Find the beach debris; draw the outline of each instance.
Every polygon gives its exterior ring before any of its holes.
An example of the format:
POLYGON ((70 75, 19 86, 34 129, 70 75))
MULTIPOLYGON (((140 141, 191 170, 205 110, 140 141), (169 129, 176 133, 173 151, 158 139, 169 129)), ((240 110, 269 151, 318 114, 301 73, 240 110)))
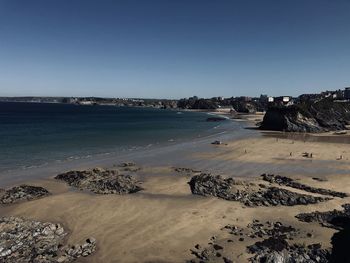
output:
POLYGON ((133 176, 127 175, 118 174, 118 171, 114 170, 109 170, 101 168, 95 168, 91 170, 71 171, 56 176, 55 179, 65 181, 69 185, 77 188, 83 190, 88 190, 97 194, 125 194, 134 193, 144 189, 140 185, 140 183, 133 176))
POLYGON ((86 239, 84 243, 72 246, 64 244, 64 238, 67 234, 61 225, 47 222, 42 222, 25 219, 18 217, 0 217, 0 262, 13 263, 22 262, 20 263, 39 262, 52 263, 60 262, 65 263, 74 261, 80 257, 84 257, 88 256, 94 252, 96 248, 96 240, 93 238, 86 239))
POLYGON ((50 195, 50 192, 44 188, 43 187, 27 185, 23 184, 23 185, 13 187, 0 193, 0 202, 3 204, 10 204, 19 202, 24 201, 28 201, 33 200, 44 197, 50 195))
POLYGON ((332 199, 296 193, 282 188, 274 187, 262 187, 259 185, 242 181, 235 180, 232 178, 224 178, 219 175, 215 176, 210 174, 202 173, 203 174, 193 176, 189 183, 192 194, 195 194, 205 196, 212 196, 231 201, 238 201, 249 207, 260 206, 276 206, 281 205, 288 206, 314 204, 332 199))
POLYGON ((269 174, 263 174, 261 175, 263 179, 264 180, 273 183, 290 187, 308 192, 313 193, 324 195, 326 195, 343 198, 350 196, 347 193, 339 192, 327 189, 319 188, 312 187, 307 185, 296 182, 292 179, 284 176, 269 174))

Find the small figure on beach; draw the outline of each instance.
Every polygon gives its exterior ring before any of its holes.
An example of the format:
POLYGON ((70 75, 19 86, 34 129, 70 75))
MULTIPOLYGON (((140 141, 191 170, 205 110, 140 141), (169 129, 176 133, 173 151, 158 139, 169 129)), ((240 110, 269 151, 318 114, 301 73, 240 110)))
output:
POLYGON ((303 157, 308 158, 313 158, 313 154, 312 153, 304 152, 302 155, 303 157))
POLYGON ((246 155, 247 151, 245 148, 245 153, 246 155))
POLYGON ((292 156, 292 152, 290 152, 290 156, 292 156))

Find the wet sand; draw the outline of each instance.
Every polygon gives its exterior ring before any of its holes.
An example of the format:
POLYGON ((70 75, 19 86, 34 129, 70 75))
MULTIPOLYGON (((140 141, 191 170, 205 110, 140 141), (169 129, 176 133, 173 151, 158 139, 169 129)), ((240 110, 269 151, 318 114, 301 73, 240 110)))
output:
MULTIPOLYGON (((144 190, 134 194, 124 195, 98 195, 83 191, 76 190, 51 178, 30 181, 31 184, 43 186, 54 194, 37 200, 12 205, 0 206, 0 216, 16 215, 41 221, 60 222, 69 232, 68 243, 80 243, 87 236, 96 237, 98 250, 92 255, 79 261, 82 262, 183 262, 194 257, 189 250, 198 244, 205 248, 213 235, 219 240, 227 239, 227 233, 219 229, 229 224, 245 227, 255 219, 262 221, 278 221, 298 227, 303 231, 312 233, 312 238, 301 236, 295 240, 301 243, 321 243, 325 247, 329 247, 331 237, 335 231, 318 225, 300 222, 294 217, 299 213, 304 212, 333 210, 350 201, 349 197, 342 199, 338 198, 314 205, 286 207, 285 206, 248 208, 238 202, 222 200, 214 197, 205 197, 192 195, 188 183, 192 175, 177 173, 168 165, 149 165, 141 164, 142 169, 133 175, 143 182, 144 190)), ((209 166, 214 173, 221 163, 226 169, 218 169, 225 177, 236 177, 256 183, 261 181, 259 175, 266 172, 273 172, 293 178, 308 185, 350 193, 350 177, 347 173, 350 163, 350 151, 347 144, 315 142, 265 137, 254 137, 231 141, 226 141, 228 145, 208 146, 210 151, 205 152, 201 151, 191 152, 193 168, 205 171, 209 166), (313 152, 313 158, 302 157, 302 152, 313 152), (320 177, 329 181, 316 181, 311 177, 320 177), (340 155, 344 155, 342 160, 336 160, 340 155)), ((251 255, 246 252, 246 247, 255 242, 252 238, 226 245, 224 251, 236 262, 246 262, 251 255)), ((296 192, 303 192, 300 190, 292 190, 296 192)), ((221 258, 216 262, 223 262, 221 258)))

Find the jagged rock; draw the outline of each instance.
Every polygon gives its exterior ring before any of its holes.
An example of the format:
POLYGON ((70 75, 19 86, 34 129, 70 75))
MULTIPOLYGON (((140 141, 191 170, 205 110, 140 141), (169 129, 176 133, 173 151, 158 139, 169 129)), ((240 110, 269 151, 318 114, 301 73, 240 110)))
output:
POLYGON ((95 251, 96 247, 96 242, 94 238, 88 238, 84 244, 75 246, 76 250, 74 252, 64 245, 64 238, 67 234, 61 225, 46 222, 44 223, 25 219, 17 217, 0 217, 0 262, 13 263, 21 262, 22 263, 41 263, 72 262, 76 259, 82 256, 84 257, 89 255, 95 251))
POLYGON ((262 188, 256 185, 238 181, 231 178, 226 179, 219 176, 213 176, 209 174, 202 173, 202 174, 193 176, 189 183, 192 193, 194 194, 206 196, 213 196, 231 201, 240 201, 245 205, 250 207, 253 206, 272 206, 283 205, 287 206, 312 204, 324 201, 330 200, 330 198, 315 197, 315 196, 299 194, 285 189, 274 187, 262 188))
MULTIPOLYGON (((307 263, 329 263, 331 256, 330 250, 326 249, 322 249, 320 245, 318 244, 309 245, 308 247, 303 247, 305 246, 295 244, 291 246, 285 241, 284 245, 284 249, 280 250, 276 250, 272 247, 266 246, 260 247, 262 248, 254 257, 250 258, 250 262, 257 263, 307 263)), ((282 246, 275 244, 279 249, 283 247, 282 246)))
POLYGON ((55 179, 62 180, 66 182, 71 186, 78 188, 82 190, 85 189, 98 194, 123 194, 134 193, 142 190, 139 184, 140 184, 135 178, 129 175, 119 175, 116 170, 107 170, 100 168, 95 168, 91 170, 75 171, 70 171, 56 176, 55 179))
POLYGON ((288 244, 286 240, 280 236, 276 236, 278 237, 270 237, 261 241, 256 242, 254 245, 248 247, 248 251, 251 253, 257 253, 264 250, 265 249, 269 249, 272 251, 281 251, 287 248, 288 246, 288 244))
POLYGON ((350 262, 350 258, 348 246, 350 242, 350 204, 343 204, 344 211, 336 210, 324 212, 318 212, 318 211, 310 213, 303 213, 296 216, 299 220, 306 222, 319 222, 322 226, 334 228, 340 230, 334 234, 331 239, 332 247, 332 251, 331 258, 330 262, 350 262))
POLYGON ((247 235, 253 238, 256 237, 261 237, 259 238, 268 237, 282 237, 286 239, 289 239, 299 234, 299 230, 298 230, 291 226, 287 226, 282 224, 281 222, 277 222, 273 223, 271 222, 267 222, 264 224, 258 222, 254 222, 250 224, 246 227, 252 231, 247 235))
POLYGON ((345 204, 341 206, 345 209, 343 210, 335 210, 324 212, 319 212, 319 211, 308 213, 302 213, 297 215, 296 218, 297 218, 301 221, 310 223, 311 222, 317 222, 325 226, 334 228, 338 229, 341 228, 346 227, 350 220, 350 204, 345 204))
POLYGON ((82 245, 78 244, 69 247, 65 249, 65 252, 68 258, 75 259, 76 259, 82 256, 85 257, 91 254, 95 251, 96 247, 96 240, 93 238, 89 238, 85 240, 85 241, 82 245))
POLYGON ((242 197, 239 195, 240 191, 238 190, 245 190, 245 185, 242 183, 238 184, 234 179, 230 178, 225 179, 219 175, 215 176, 210 174, 202 173, 200 175, 196 175, 192 177, 189 183, 192 193, 205 196, 213 196, 228 200, 233 200, 238 201, 242 197), (236 188, 233 186, 237 186, 241 186, 236 188))
POLYGON ((282 205, 286 206, 303 205, 314 204, 332 199, 330 198, 325 198, 308 195, 301 194, 290 191, 285 189, 274 187, 270 187, 261 193, 252 193, 244 202, 245 205, 250 206, 273 206, 282 205))
POLYGON ((27 201, 36 199, 50 195, 49 191, 42 187, 26 185, 19 185, 21 186, 16 186, 4 191, 4 192, 0 193, 1 197, 0 198, 0 202, 4 204, 9 204, 18 202, 23 201, 27 201))
POLYGON ((286 107, 271 107, 267 110, 260 128, 266 130, 273 130, 293 132, 322 132, 334 130, 345 130, 346 126, 350 119, 349 111, 350 109, 350 104, 346 103, 336 102, 328 98, 315 102, 298 104, 286 107))
POLYGON ((327 189, 319 188, 312 187, 307 185, 296 182, 293 179, 279 175, 265 174, 260 175, 262 176, 263 180, 267 181, 271 183, 275 183, 281 185, 283 185, 308 192, 315 193, 323 195, 327 195, 337 197, 344 198, 348 196, 348 194, 331 190, 327 189))
POLYGON ((312 263, 321 262, 329 262, 331 254, 330 249, 322 249, 320 244, 313 244, 306 247, 301 245, 295 244, 290 245, 287 240, 292 236, 296 236, 301 231, 291 226, 286 226, 279 222, 273 223, 266 223, 266 225, 253 222, 253 224, 247 225, 256 233, 264 231, 264 235, 259 237, 268 237, 261 241, 258 241, 252 245, 248 246, 247 249, 249 253, 256 254, 250 260, 251 262, 258 263, 264 263, 269 262, 273 263, 278 262, 291 263, 308 262, 312 263))
MULTIPOLYGON (((308 262, 313 263, 320 262, 322 263, 329 262, 330 254, 330 250, 322 248, 320 244, 315 244, 307 246, 308 247, 296 244, 291 244, 286 240, 291 240, 291 237, 301 236, 300 235, 301 230, 284 224, 280 222, 269 222, 261 223, 257 220, 253 220, 253 222, 247 225, 247 228, 242 228, 229 224, 222 228, 222 230, 227 230, 232 235, 239 233, 240 237, 238 239, 251 240, 249 239, 243 239, 247 236, 251 237, 254 233, 254 239, 257 235, 262 239, 247 247, 247 252, 254 254, 249 260, 250 262, 259 263, 264 263, 268 262, 273 263, 279 262, 290 263, 303 263, 308 262)), ((217 248, 220 248, 220 254, 226 255, 228 254, 235 253, 235 245, 228 245, 230 238, 225 242, 226 238, 215 241, 219 243, 210 243, 206 248, 197 247, 191 252, 196 258, 187 262, 203 262, 218 262, 216 259, 217 248), (226 246, 222 246, 219 244, 226 244, 226 246)), ((225 261, 224 256, 221 258, 226 262, 232 262, 231 260, 225 261)))

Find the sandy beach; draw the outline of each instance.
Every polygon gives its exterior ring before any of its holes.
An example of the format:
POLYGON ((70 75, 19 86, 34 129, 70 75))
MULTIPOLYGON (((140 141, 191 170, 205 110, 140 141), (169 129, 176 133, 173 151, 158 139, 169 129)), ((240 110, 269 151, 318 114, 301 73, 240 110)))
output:
MULTIPOLYGON (((289 206, 265 207, 247 207, 239 202, 229 201, 213 197, 206 197, 192 194, 188 182, 194 174, 176 172, 171 166, 142 166, 138 172, 128 172, 119 167, 121 173, 130 173, 142 182, 143 190, 134 194, 120 195, 100 195, 78 190, 52 178, 31 181, 27 184, 46 187, 53 195, 35 200, 11 205, 1 205, 0 216, 16 216, 44 221, 61 223, 69 233, 67 241, 71 244, 79 243, 89 236, 93 236, 97 241, 97 250, 93 255, 79 260, 83 262, 184 262, 194 257, 189 250, 198 244, 203 248, 210 243, 212 237, 225 243, 223 254, 236 262, 246 262, 251 255, 245 248, 255 242, 253 238, 246 238, 240 241, 236 238, 232 243, 223 242, 228 238, 227 232, 220 230, 229 223, 243 228, 254 220, 265 221, 278 221, 297 227, 303 234, 297 237, 298 242, 307 244, 314 242, 321 243, 323 247, 331 247, 330 241, 335 230, 322 227, 316 223, 304 223, 297 220, 294 215, 306 212, 331 210, 336 208, 340 209, 341 205, 349 202, 350 198, 334 198, 329 201, 316 204, 289 206)), ((266 137, 262 136, 227 142, 227 145, 212 146, 216 151, 196 153, 196 159, 232 162, 244 164, 259 163, 272 165, 277 169, 286 165, 300 166, 312 172, 325 167, 348 171, 350 154, 347 144, 315 142, 266 137), (312 158, 302 157, 305 152, 312 153, 312 158)), ((291 169, 289 173, 282 169, 280 174, 311 186, 350 193, 350 178, 345 174, 340 173, 318 174, 295 174, 291 169), (311 177, 317 177, 323 180, 316 180, 311 177)), ((258 173, 243 177, 233 171, 222 176, 237 178, 256 184, 263 183, 258 173)), ((223 262, 220 256, 216 262, 223 262)), ((293 190, 297 192, 304 192, 300 190, 293 190)))

